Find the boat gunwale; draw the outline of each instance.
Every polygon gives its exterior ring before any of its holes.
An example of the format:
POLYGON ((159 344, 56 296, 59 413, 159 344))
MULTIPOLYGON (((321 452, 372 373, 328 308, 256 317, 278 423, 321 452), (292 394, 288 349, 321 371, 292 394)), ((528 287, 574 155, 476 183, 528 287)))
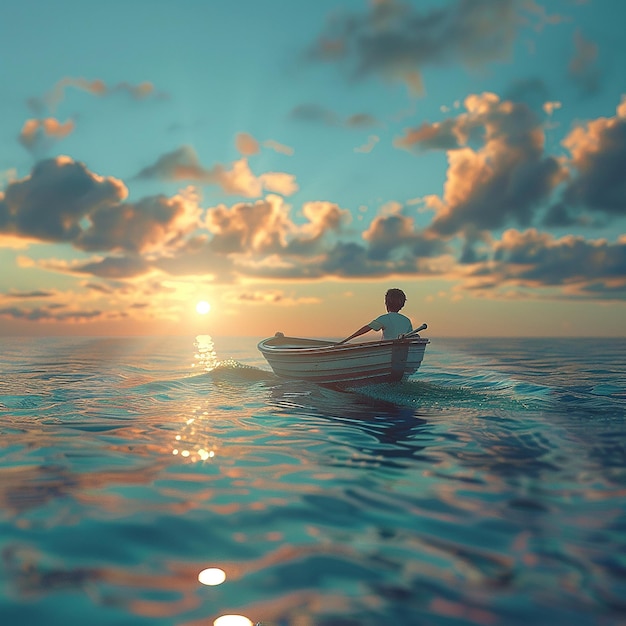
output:
POLYGON ((278 337, 274 336, 261 340, 256 347, 264 354, 294 354, 303 355, 310 354, 312 355, 326 353, 330 354, 351 351, 359 351, 390 347, 400 344, 427 345, 431 341, 427 338, 413 337, 372 341, 349 344, 340 344, 335 342, 323 340, 319 340, 323 345, 316 346, 274 345, 268 345, 268 342, 275 340, 280 340, 286 343, 290 340, 299 341, 318 341, 313 339, 290 337, 278 337))

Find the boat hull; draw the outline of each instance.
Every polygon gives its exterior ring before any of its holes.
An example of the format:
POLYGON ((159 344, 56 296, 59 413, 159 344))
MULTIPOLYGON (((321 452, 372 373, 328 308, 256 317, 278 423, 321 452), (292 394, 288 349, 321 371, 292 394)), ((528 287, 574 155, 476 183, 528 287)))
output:
POLYGON ((386 382, 398 382, 417 371, 422 362, 428 339, 417 338, 390 340, 352 344, 338 344, 328 341, 277 336, 261 341, 257 346, 276 375, 282 378, 296 380, 305 380, 324 385, 359 385, 386 382))

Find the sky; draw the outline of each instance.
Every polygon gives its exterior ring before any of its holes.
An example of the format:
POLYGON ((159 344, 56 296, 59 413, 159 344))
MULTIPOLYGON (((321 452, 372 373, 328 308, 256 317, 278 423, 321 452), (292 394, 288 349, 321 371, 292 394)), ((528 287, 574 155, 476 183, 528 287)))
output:
POLYGON ((345 337, 384 311, 384 292, 394 286, 407 292, 406 313, 416 326, 428 322, 429 336, 494 337, 626 336, 626 4, 619 0, 323 0, 300 2, 293 0, 112 0, 102 2, 22 0, 4 8, 0 31, 2 59, 0 89, 0 335, 111 335, 208 333, 213 336, 269 336, 278 331, 297 336, 345 337), (196 312, 201 300, 211 305, 208 314, 196 312))

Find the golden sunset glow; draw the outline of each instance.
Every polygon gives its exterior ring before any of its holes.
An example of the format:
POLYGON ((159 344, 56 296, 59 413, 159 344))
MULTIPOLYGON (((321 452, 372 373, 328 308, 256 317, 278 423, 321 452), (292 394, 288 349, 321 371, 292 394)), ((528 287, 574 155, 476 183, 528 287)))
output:
POLYGON ((263 337, 279 331, 302 337, 343 337, 376 316, 387 288, 403 288, 409 301, 402 313, 441 336, 579 336, 623 336, 626 304, 626 194, 622 176, 626 151, 626 88, 618 59, 626 58, 625 3, 607 0, 376 1, 247 3, 243 22, 236 3, 162 3, 148 25, 142 3, 124 3, 123 18, 109 10, 94 20, 90 4, 60 0, 78 24, 91 25, 90 37, 106 40, 122 18, 128 35, 119 43, 122 66, 95 46, 86 54, 83 33, 58 45, 54 37, 65 26, 63 9, 36 18, 19 3, 10 3, 6 49, 35 51, 11 65, 10 90, 16 94, 0 124, 5 143, 0 173, 0 266, 12 269, 0 273, 0 336, 61 335, 109 336, 198 334, 263 337), (254 50, 254 63, 243 63, 240 55, 222 55, 245 22, 246 50, 254 50), (296 81, 279 69, 299 58, 306 58, 296 81), (198 80, 208 65, 223 68, 210 82, 198 80), (171 61, 171 50, 185 49, 183 68, 171 61), (210 101, 210 124, 197 131, 210 101), (209 50, 201 25, 212 24, 209 50), (164 31, 173 39, 167 47, 160 42, 164 31), (255 94, 252 85, 273 85, 255 94), (358 75, 358 90, 346 78, 358 75), (242 99, 238 85, 251 87, 242 99))
POLYGON ((206 301, 202 300, 203 301, 199 301, 196 305, 196 312, 201 315, 205 315, 209 313, 211 309, 211 305, 206 301))

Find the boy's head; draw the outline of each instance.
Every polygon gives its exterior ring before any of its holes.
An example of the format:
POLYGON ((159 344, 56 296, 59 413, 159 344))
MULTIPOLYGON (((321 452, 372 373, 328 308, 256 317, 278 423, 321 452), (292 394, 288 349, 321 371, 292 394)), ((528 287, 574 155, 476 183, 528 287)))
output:
POLYGON ((393 312, 398 312, 404 305, 406 301, 406 297, 405 293, 401 290, 396 288, 392 288, 387 291, 385 295, 385 303, 388 311, 393 312))

